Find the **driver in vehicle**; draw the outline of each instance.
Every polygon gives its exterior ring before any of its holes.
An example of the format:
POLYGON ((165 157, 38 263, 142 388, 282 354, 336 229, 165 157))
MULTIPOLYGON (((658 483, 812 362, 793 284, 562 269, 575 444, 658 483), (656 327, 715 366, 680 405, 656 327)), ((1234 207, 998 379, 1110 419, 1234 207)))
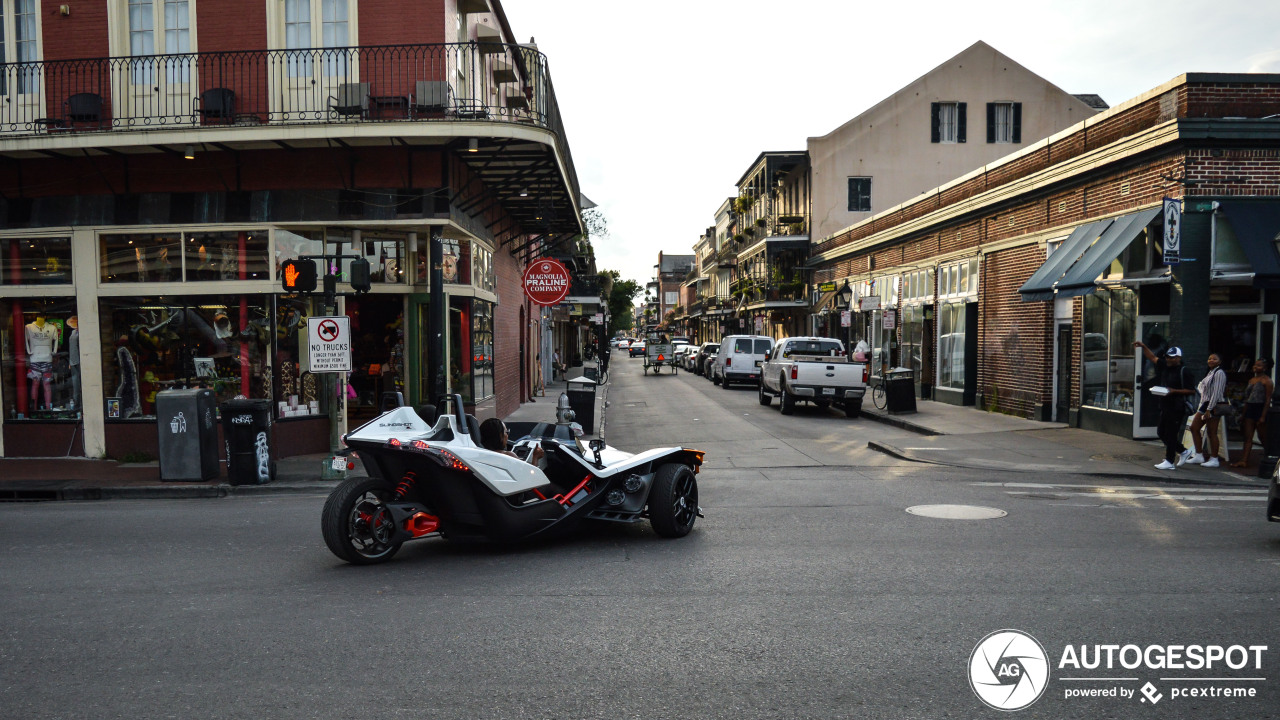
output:
MULTIPOLYGON (((497 418, 491 418, 484 421, 480 426, 481 444, 486 449, 513 457, 520 457, 508 450, 509 434, 504 422, 497 418)), ((543 458, 545 453, 540 444, 535 444, 532 451, 528 457, 523 459, 533 465, 538 465, 543 458)))

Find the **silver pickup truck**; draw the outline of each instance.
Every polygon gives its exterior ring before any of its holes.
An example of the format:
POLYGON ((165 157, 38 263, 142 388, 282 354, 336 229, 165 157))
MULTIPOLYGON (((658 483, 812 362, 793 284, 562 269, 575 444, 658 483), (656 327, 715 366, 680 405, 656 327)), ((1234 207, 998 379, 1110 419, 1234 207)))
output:
POLYGON ((834 405, 844 409, 848 417, 859 417, 868 381, 868 364, 850 361, 841 342, 832 338, 808 337, 793 337, 780 340, 775 346, 761 369, 759 400, 761 405, 768 406, 775 395, 780 398, 780 410, 785 416, 793 413, 796 401, 811 402, 822 408, 834 405))

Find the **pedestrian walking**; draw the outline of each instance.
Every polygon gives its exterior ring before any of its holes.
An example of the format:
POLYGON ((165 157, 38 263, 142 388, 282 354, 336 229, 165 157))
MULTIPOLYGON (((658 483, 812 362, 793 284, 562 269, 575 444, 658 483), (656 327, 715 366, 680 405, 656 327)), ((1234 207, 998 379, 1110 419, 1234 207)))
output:
POLYGON ((1194 448, 1184 452, 1186 464, 1200 464, 1207 468, 1220 467, 1219 427, 1222 413, 1230 405, 1224 406, 1224 393, 1227 380, 1225 372, 1221 368, 1221 357, 1216 353, 1211 353, 1208 358, 1208 371, 1197 387, 1200 399, 1190 427, 1194 448), (1208 444, 1210 452, 1206 458, 1201 430, 1208 426, 1208 444))
POLYGON ((1142 349, 1145 357, 1155 365, 1156 376, 1143 385, 1145 389, 1160 397, 1160 418, 1157 428, 1157 435, 1165 445, 1165 459, 1154 467, 1164 470, 1172 470, 1183 464, 1187 456, 1181 438, 1194 393, 1195 381, 1188 368, 1183 365, 1182 351, 1179 347, 1169 346, 1159 358, 1143 341, 1135 341, 1133 347, 1142 349))
POLYGON ((1269 359, 1256 359, 1252 367, 1255 376, 1250 379, 1245 392, 1245 406, 1242 421, 1242 427, 1244 434, 1244 444, 1242 454, 1237 462, 1232 463, 1232 467, 1242 468, 1248 467, 1255 431, 1265 444, 1266 432, 1266 411, 1270 406, 1274 388, 1274 384, 1270 377, 1270 372, 1274 362, 1269 359))

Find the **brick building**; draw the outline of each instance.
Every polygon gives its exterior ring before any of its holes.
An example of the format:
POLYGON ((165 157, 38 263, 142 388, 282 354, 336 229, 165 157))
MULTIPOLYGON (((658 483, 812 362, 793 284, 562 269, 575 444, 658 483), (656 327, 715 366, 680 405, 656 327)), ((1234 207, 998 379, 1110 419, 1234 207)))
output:
MULTIPOLYGON (((545 57, 531 44, 518 44, 498 0, 110 0, 62 5, 39 0, 0 4, 5 41, 0 50, 0 446, 3 456, 156 454, 155 392, 198 382, 213 387, 220 401, 236 395, 270 400, 278 417, 277 446, 285 454, 327 450, 330 425, 344 429, 375 415, 382 393, 400 391, 410 403, 423 402, 438 375, 480 417, 508 414, 532 393, 545 366, 547 313, 523 300, 521 272, 527 262, 545 256, 573 257, 581 226, 579 189, 545 57), (372 265, 372 292, 340 300, 338 312, 351 317, 354 369, 332 397, 305 367, 306 317, 323 314, 319 298, 280 292, 280 262, 303 255, 363 256, 372 265), (442 245, 443 307, 431 308, 427 258, 432 242, 442 245), (443 319, 444 355, 434 368, 425 361, 431 316, 443 319)), ((323 263, 340 273, 339 291, 349 291, 349 258, 323 263)))
POLYGON ((1276 357, 1276 315, 1280 310, 1280 260, 1275 245, 1280 219, 1280 75, 1187 74, 814 244, 815 281, 848 282, 854 290, 852 328, 826 327, 827 332, 873 345, 877 368, 905 365, 915 369, 922 396, 1136 437, 1152 437, 1157 413, 1151 396, 1137 384, 1152 370, 1132 349, 1135 338, 1155 347, 1172 343, 1183 347, 1189 366, 1202 373, 1208 352, 1220 353, 1229 374, 1228 396, 1239 402, 1253 359, 1276 357), (1164 236, 1176 228, 1181 242, 1177 253, 1164 236))

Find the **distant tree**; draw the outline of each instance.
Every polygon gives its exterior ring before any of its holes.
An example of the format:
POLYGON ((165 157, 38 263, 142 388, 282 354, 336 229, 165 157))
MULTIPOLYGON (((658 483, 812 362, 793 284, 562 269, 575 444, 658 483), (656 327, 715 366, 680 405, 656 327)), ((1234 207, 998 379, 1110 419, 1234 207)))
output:
POLYGON ((604 285, 606 277, 612 281, 612 286, 607 299, 610 318, 608 332, 611 337, 619 331, 630 331, 634 326, 632 308, 634 304, 634 298, 643 291, 643 287, 637 282, 633 280, 621 280, 619 271, 613 270, 602 270, 598 276, 604 285))
POLYGON ((586 231, 586 235, 590 238, 606 238, 609 234, 607 220, 601 211, 597 208, 592 208, 582 212, 582 218, 586 231))

